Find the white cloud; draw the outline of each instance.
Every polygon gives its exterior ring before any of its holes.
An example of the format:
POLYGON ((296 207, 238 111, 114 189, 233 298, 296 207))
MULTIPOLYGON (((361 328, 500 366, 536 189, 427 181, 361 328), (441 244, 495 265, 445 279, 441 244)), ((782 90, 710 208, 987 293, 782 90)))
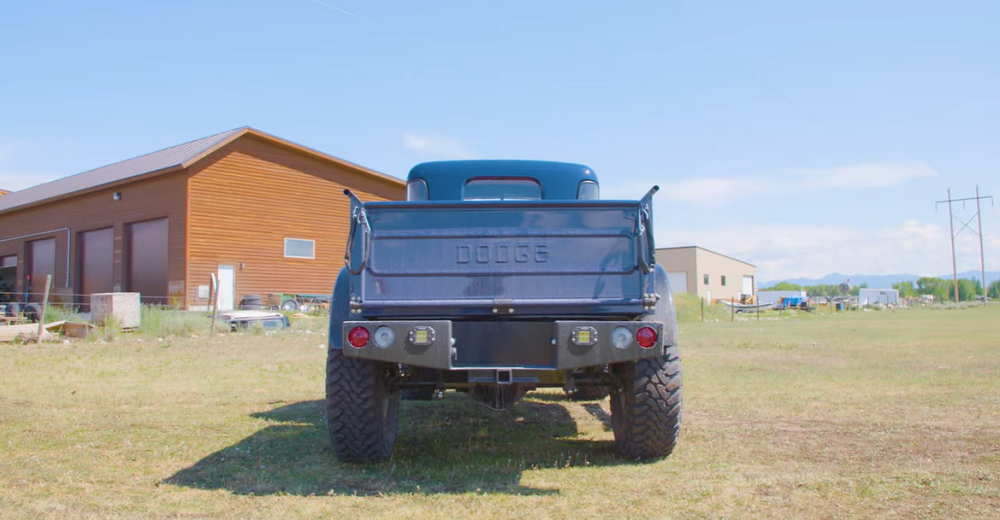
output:
MULTIPOLYGON (((938 276, 951 271, 951 254, 948 227, 911 220, 896 225, 871 228, 852 228, 840 226, 776 225, 739 224, 731 226, 694 230, 675 230, 658 228, 657 246, 696 245, 754 264, 758 269, 758 279, 764 281, 800 277, 817 278, 836 272, 844 274, 909 274, 938 276)), ((977 237, 967 234, 956 239, 956 253, 959 271, 979 269, 979 245, 977 237)), ((1000 236, 987 233, 983 240, 988 270, 996 270, 1000 265, 1000 236)))
POLYGON ((883 163, 865 163, 818 169, 796 169, 771 177, 716 177, 687 179, 663 184, 664 197, 670 200, 708 208, 721 207, 753 195, 766 194, 799 194, 830 189, 860 189, 892 187, 916 179, 936 177, 938 173, 926 163, 916 162, 887 162, 883 163))
POLYGON ((435 159, 468 159, 475 158, 475 154, 468 150, 464 143, 457 139, 435 134, 418 134, 407 132, 403 136, 404 147, 409 150, 423 156, 435 159))

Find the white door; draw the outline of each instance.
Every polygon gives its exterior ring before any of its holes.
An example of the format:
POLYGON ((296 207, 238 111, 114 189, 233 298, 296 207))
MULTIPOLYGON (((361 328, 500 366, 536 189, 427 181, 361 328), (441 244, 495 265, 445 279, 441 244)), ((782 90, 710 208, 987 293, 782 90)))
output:
POLYGON ((218 265, 218 310, 223 311, 233 310, 235 297, 235 270, 234 266, 226 265, 218 265))
POLYGON ((744 275, 742 278, 742 294, 749 295, 753 295, 754 276, 744 275))

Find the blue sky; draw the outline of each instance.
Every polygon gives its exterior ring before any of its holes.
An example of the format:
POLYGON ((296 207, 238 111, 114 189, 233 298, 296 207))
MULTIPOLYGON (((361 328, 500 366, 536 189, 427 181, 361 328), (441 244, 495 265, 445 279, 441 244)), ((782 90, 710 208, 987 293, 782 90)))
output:
MULTIPOLYGON (((659 183, 655 214, 658 246, 699 245, 757 264, 760 280, 843 273, 940 275, 951 270, 947 208, 934 208, 950 187, 954 197, 1000 194, 1000 2, 809 1, 713 2, 505 1, 216 0, 149 2, 0 1, 0 188, 19 189, 245 124, 401 178, 420 161, 453 158, 513 158, 558 160, 590 164, 601 178, 604 198, 637 198, 659 183)), ((1000 270, 1000 218, 988 201, 982 211, 987 270, 1000 270)), ((966 230, 958 237, 958 270, 979 268, 978 239, 966 230)), ((972 217, 973 207, 957 207, 959 216, 972 217)))

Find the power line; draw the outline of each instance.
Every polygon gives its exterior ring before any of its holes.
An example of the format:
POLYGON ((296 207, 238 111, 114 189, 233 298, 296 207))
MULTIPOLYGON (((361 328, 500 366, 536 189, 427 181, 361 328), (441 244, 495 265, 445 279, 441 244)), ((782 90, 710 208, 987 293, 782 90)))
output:
POLYGON ((956 304, 959 300, 959 294, 957 276, 955 245, 955 237, 962 233, 966 229, 978 236, 980 248, 981 272, 982 287, 984 304, 988 304, 983 245, 983 238, 981 222, 981 217, 980 200, 989 199, 993 206, 993 196, 979 196, 979 186, 977 184, 975 197, 956 199, 951 199, 950 187, 947 192, 948 196, 947 200, 936 202, 936 209, 940 203, 948 203, 950 232, 951 238, 951 246, 953 270, 953 278, 956 304), (976 213, 966 221, 958 220, 963 226, 956 232, 954 229, 955 217, 952 210, 952 203, 957 202, 962 202, 964 207, 964 202, 975 200, 976 204, 976 213), (969 226, 974 218, 977 220, 977 230, 974 230, 969 226))

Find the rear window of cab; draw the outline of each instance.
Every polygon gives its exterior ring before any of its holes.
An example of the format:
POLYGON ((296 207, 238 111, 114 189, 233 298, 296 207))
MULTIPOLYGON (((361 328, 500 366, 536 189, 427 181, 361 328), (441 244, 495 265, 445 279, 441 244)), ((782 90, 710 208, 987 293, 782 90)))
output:
POLYGON ((466 182, 463 189, 463 200, 487 200, 491 201, 506 200, 541 200, 542 192, 540 184, 535 179, 521 178, 473 178, 466 182))

